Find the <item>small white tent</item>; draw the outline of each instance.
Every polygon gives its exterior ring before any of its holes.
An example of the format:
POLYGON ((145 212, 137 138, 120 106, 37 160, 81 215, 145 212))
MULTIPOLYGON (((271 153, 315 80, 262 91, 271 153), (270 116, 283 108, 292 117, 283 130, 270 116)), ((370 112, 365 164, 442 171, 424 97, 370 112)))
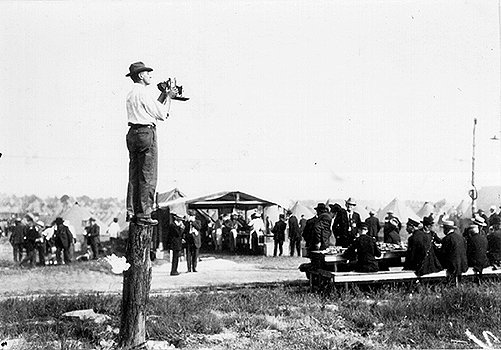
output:
POLYGON ((296 216, 299 220, 301 217, 301 215, 304 215, 304 218, 307 219, 312 218, 315 214, 314 210, 307 207, 301 204, 297 201, 290 210, 291 210, 292 214, 296 216))
POLYGON ((383 222, 388 212, 392 211, 394 216, 396 216, 404 225, 408 218, 418 221, 422 219, 411 209, 402 201, 395 197, 392 201, 378 212, 377 217, 383 222))

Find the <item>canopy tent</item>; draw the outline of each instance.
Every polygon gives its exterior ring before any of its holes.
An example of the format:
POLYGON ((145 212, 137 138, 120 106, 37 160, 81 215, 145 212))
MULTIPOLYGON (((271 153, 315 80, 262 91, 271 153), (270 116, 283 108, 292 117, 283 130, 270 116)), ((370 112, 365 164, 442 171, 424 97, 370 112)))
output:
POLYGON ((177 188, 175 188, 171 190, 163 193, 157 193, 156 198, 157 203, 161 203, 171 201, 179 198, 183 198, 187 196, 177 188))
POLYGON ((314 210, 310 209, 307 207, 299 203, 297 200, 290 210, 294 216, 295 215, 299 220, 301 217, 301 215, 304 215, 304 218, 307 219, 311 218, 316 215, 315 214, 314 210))
POLYGON ((198 197, 187 197, 170 200, 156 203, 160 209, 169 207, 174 214, 176 209, 179 210, 180 205, 184 205, 185 208, 196 209, 234 209, 247 210, 256 208, 260 206, 264 207, 271 206, 276 204, 270 201, 266 200, 238 191, 226 191, 198 197))
POLYGON ((378 212, 377 216, 382 222, 387 215, 388 211, 393 211, 393 215, 397 217, 403 224, 410 218, 417 221, 419 221, 422 219, 403 202, 398 199, 399 198, 394 198, 392 201, 378 212))

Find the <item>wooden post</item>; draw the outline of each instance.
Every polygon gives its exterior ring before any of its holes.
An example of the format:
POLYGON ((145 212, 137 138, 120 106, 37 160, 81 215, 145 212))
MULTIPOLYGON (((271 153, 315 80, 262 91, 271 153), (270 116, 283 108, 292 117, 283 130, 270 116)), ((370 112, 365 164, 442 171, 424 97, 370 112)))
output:
POLYGON ((150 248, 152 233, 152 226, 143 226, 130 223, 126 251, 126 259, 130 266, 128 270, 124 272, 123 292, 122 299, 121 320, 118 345, 120 349, 146 349, 146 309, 149 297, 149 293, 151 282, 152 267, 150 257, 150 248))

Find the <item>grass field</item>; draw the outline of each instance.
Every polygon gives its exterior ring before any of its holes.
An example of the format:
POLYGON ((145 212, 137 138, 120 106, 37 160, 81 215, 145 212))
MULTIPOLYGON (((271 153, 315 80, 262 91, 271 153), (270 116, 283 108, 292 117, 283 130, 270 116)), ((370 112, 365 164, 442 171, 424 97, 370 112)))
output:
MULTIPOLYGON (((478 287, 468 282, 459 288, 449 288, 439 285, 424 287, 417 293, 409 293, 406 287, 387 287, 364 291, 357 289, 331 295, 310 294, 306 285, 280 285, 264 288, 239 288, 222 292, 207 290, 150 298, 147 325, 147 337, 151 340, 164 340, 178 347, 188 349, 248 349, 252 350, 275 349, 343 349, 470 348, 476 345, 465 336, 466 329, 481 337, 482 331, 489 331, 501 339, 501 286, 497 283, 490 282, 478 287)), ((0 302, 0 339, 22 338, 29 342, 24 349, 111 349, 117 336, 120 311, 120 298, 116 296, 90 295, 79 295, 71 297, 52 297, 8 299, 0 302), (80 309, 92 309, 98 313, 110 315, 110 321, 100 325, 65 320, 60 316, 65 312, 80 309)))

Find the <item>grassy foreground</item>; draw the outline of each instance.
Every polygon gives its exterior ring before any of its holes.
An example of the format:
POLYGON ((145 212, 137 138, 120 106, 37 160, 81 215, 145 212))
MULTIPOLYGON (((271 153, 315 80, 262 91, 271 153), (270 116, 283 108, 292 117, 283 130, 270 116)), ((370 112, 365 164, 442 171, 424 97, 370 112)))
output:
MULTIPOLYGON (((450 348, 480 348, 464 335, 467 329, 483 340, 482 331, 489 331, 501 339, 501 284, 490 282, 478 287, 467 282, 460 288, 448 288, 439 285, 422 288, 419 293, 409 293, 405 287, 386 287, 369 291, 356 290, 325 296, 309 293, 306 286, 277 285, 267 288, 243 288, 227 291, 204 290, 150 298, 147 325, 147 337, 151 340, 165 340, 177 347, 188 349, 355 349, 450 348)), ((121 297, 98 295, 79 295, 70 297, 12 298, 0 302, 0 339, 22 338, 29 342, 23 349, 112 349, 118 333, 121 297), (91 308, 97 313, 109 315, 110 320, 102 324, 65 320, 61 316, 64 312, 91 308)))

